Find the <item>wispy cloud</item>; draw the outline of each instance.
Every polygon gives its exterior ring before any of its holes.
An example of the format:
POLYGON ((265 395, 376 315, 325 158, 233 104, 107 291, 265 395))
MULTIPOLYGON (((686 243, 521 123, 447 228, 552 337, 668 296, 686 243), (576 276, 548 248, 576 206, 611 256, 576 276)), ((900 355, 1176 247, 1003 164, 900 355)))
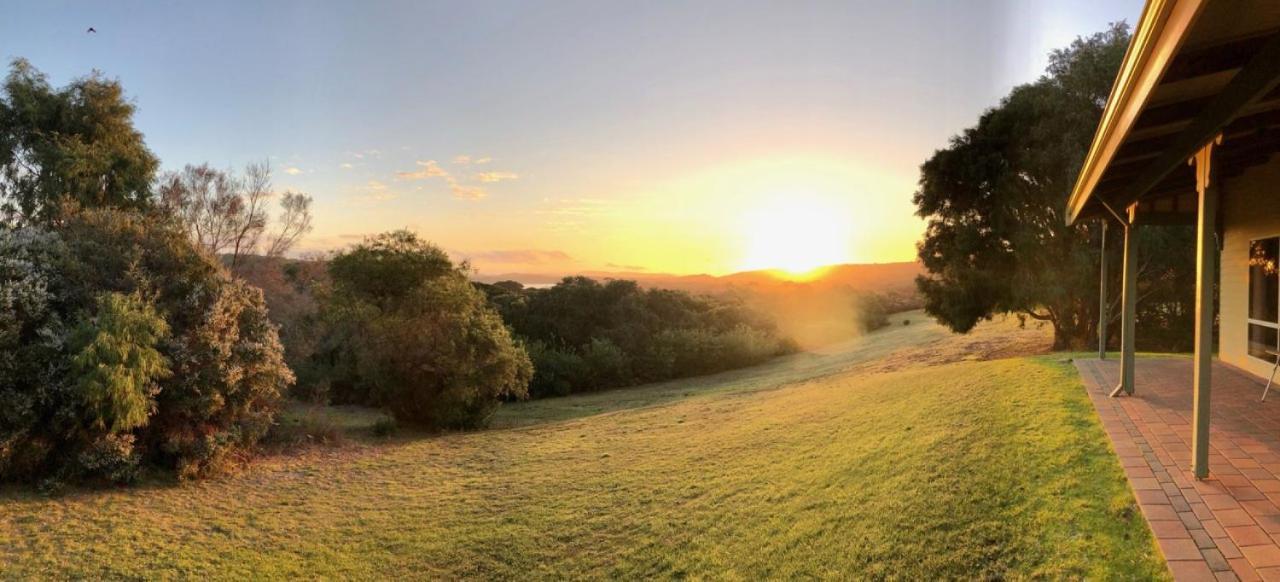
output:
POLYGON ((477 200, 487 197, 487 192, 482 188, 477 186, 473 186, 462 184, 452 177, 448 177, 447 179, 453 194, 456 198, 472 200, 477 200))
POLYGON ((495 183, 510 180, 514 180, 518 179, 518 175, 514 172, 496 171, 492 171, 490 172, 482 172, 475 175, 474 178, 479 181, 485 183, 495 183))
POLYGON ((493 159, 490 157, 475 157, 465 154, 455 156, 451 161, 454 165, 480 165, 488 163, 493 159))
POLYGON ((358 194, 353 199, 366 202, 380 202, 392 200, 398 198, 398 194, 392 191, 387 184, 377 180, 370 180, 364 186, 359 189, 358 194))
POLYGON ((339 165, 340 168, 345 169, 350 169, 354 168, 354 165, 348 162, 344 162, 339 165))
POLYGON ((435 160, 422 160, 414 163, 421 168, 414 171, 404 171, 396 173, 397 179, 408 180, 421 180, 433 177, 449 177, 448 172, 441 168, 435 160))
POLYGON ((286 174, 293 176, 299 175, 304 173, 303 170, 295 166, 287 166, 282 171, 286 174))
POLYGON ((643 266, 612 263, 606 263, 606 267, 614 269, 618 269, 626 271, 645 271, 648 269, 643 266))
MULTIPOLYGON (((478 172, 469 179, 453 175, 435 160, 421 160, 414 162, 417 169, 410 171, 403 171, 395 173, 395 179, 402 181, 416 181, 439 177, 445 181, 454 197, 469 200, 478 200, 487 197, 488 193, 481 184, 494 183, 517 179, 518 175, 512 172, 478 172)), ((490 158, 473 158, 468 155, 458 155, 451 160, 453 164, 464 166, 489 162, 490 158)), ((423 190, 420 185, 413 190, 423 190)))

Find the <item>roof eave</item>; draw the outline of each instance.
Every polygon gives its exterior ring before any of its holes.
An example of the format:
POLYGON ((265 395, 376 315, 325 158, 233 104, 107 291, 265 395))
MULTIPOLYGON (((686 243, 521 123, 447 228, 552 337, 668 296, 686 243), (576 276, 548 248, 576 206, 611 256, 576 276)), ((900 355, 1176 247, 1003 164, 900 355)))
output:
POLYGON ((1073 224, 1080 216, 1100 179, 1160 80, 1204 6, 1208 0, 1151 0, 1145 6, 1104 110, 1101 121, 1067 204, 1067 224, 1073 224))

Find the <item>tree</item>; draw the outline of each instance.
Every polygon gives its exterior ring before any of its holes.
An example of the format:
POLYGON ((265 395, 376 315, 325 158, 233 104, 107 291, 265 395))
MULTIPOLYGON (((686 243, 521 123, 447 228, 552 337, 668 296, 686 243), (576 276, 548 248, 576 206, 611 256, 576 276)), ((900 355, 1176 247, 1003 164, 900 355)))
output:
POLYGON ((398 419, 434 428, 470 428, 484 425, 503 400, 526 398, 533 369, 524 347, 514 339, 481 291, 467 280, 467 265, 455 266, 444 251, 405 230, 379 235, 333 257, 328 268, 333 287, 322 303, 323 339, 313 358, 326 370, 334 401, 384 407, 398 419))
POLYGON ((1125 24, 1115 24, 1102 33, 1076 40, 1070 47, 1052 52, 1047 73, 1034 83, 1015 88, 1012 93, 922 165, 919 186, 914 198, 918 214, 927 220, 926 234, 917 251, 929 274, 918 279, 927 312, 956 331, 963 332, 996 313, 1017 312, 1053 324, 1056 348, 1081 347, 1094 337, 1097 315, 1096 291, 1099 229, 1094 225, 1065 226, 1063 210, 1127 46, 1129 35, 1125 24))
POLYGON ((94 315, 81 321, 70 337, 71 368, 77 389, 82 395, 87 420, 91 429, 115 434, 145 426, 154 410, 154 397, 160 391, 159 381, 170 374, 168 363, 158 349, 159 342, 168 334, 168 326, 151 305, 139 296, 108 292, 97 296, 94 315))
POLYGON ((390 308, 416 289, 430 281, 455 271, 455 267, 446 253, 438 247, 420 239, 411 231, 399 230, 374 236, 333 257, 329 265, 329 272, 334 281, 344 292, 385 309, 390 308))
POLYGON ((270 218, 267 206, 276 193, 272 192, 270 166, 266 162, 250 164, 246 167, 243 177, 212 168, 207 164, 185 166, 182 170, 168 173, 162 178, 157 189, 161 206, 184 227, 195 244, 215 256, 227 255, 230 268, 237 272, 241 267, 245 256, 261 252, 270 257, 282 257, 312 228, 311 197, 305 194, 288 191, 280 196, 281 212, 277 218, 277 230, 268 233, 270 218))
POLYGON ((127 101, 119 83, 95 73, 75 80, 63 88, 54 89, 44 75, 23 59, 14 60, 0 94, 0 210, 10 222, 50 222, 58 219, 67 200, 85 207, 147 208, 151 202, 151 186, 158 162, 133 124, 134 106, 127 101))

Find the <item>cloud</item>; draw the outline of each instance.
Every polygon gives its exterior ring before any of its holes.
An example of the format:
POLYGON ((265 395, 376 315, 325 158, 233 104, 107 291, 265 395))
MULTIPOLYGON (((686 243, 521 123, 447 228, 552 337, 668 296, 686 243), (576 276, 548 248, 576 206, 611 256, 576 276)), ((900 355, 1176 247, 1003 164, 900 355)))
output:
POLYGON ((391 191, 387 184, 377 180, 370 180, 360 190, 360 194, 355 197, 356 200, 371 202, 380 202, 392 200, 398 198, 398 194, 391 191))
POLYGON ((494 171, 490 172, 482 172, 475 175, 474 178, 479 181, 485 183, 495 183, 510 180, 514 180, 518 179, 518 175, 513 172, 494 171))
POLYGON ((424 160, 415 162, 421 169, 410 172, 408 171, 396 172, 397 179, 408 180, 421 180, 433 177, 449 177, 448 172, 441 168, 435 160, 424 160))
POLYGON ((282 170, 286 174, 293 176, 299 175, 305 172, 298 167, 292 166, 287 167, 282 170))
POLYGON ((478 200, 487 196, 487 192, 482 187, 464 185, 449 177, 449 182, 452 193, 456 198, 474 200, 478 200))
POLYGON ((346 169, 350 169, 354 168, 354 165, 350 163, 346 162, 339 164, 339 168, 346 169))
MULTIPOLYGON (((481 185, 465 183, 445 169, 435 160, 421 160, 414 162, 418 169, 411 171, 402 171, 395 174, 395 180, 425 180, 430 178, 439 177, 444 179, 448 185, 454 197, 461 199, 478 200, 486 197, 488 193, 481 185)), ((517 174, 510 172, 481 172, 473 175, 472 180, 482 183, 494 183, 518 178, 517 174)), ((452 163, 460 165, 467 165, 481 162, 466 155, 460 155, 453 158, 452 163)), ((488 162, 490 158, 481 158, 484 162, 488 162)), ((421 190, 422 186, 417 186, 414 190, 421 190)))
POLYGON ((455 156, 452 160, 452 163, 456 165, 479 165, 489 163, 493 159, 490 157, 484 157, 474 158, 469 155, 464 154, 455 156))
POLYGON ((637 265, 631 265, 611 263, 606 263, 606 266, 613 269, 618 269, 626 271, 645 271, 648 269, 646 267, 637 265))
POLYGON ((470 253, 469 258, 474 260, 497 263, 550 264, 569 263, 574 262, 573 258, 563 251, 555 250, 521 249, 517 250, 499 250, 470 253))

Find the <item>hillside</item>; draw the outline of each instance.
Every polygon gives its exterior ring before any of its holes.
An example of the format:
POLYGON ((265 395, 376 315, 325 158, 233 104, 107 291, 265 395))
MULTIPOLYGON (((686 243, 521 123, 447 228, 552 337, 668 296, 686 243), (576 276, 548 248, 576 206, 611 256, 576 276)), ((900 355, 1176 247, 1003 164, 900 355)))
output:
POLYGON ((517 404, 500 410, 499 429, 437 436, 408 434, 383 443, 368 435, 376 415, 348 413, 340 419, 353 444, 264 460, 242 475, 206 482, 72 493, 55 499, 15 489, 0 491, 0 563, 10 577, 81 578, 406 577, 426 579, 735 578, 1037 578, 1160 579, 1165 570, 1073 369, 1050 355, 986 361, 982 358, 1041 352, 1049 345, 1045 329, 1019 329, 1013 320, 984 324, 971 336, 953 336, 914 313, 909 324, 748 370, 639 388, 517 404))

